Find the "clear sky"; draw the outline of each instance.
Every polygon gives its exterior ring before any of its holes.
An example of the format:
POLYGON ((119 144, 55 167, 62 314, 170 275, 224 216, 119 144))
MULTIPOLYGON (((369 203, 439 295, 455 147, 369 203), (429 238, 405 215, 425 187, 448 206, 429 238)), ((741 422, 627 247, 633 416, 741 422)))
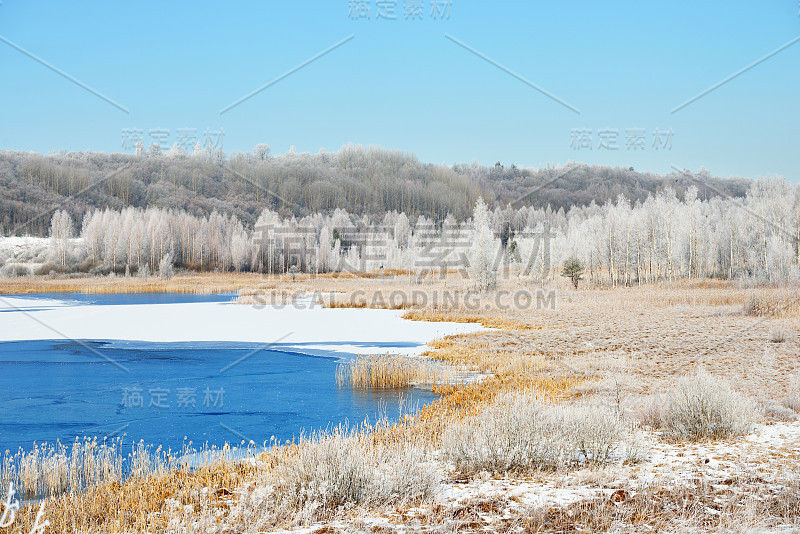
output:
POLYGON ((416 153, 422 161, 501 163, 534 166, 575 161, 628 166, 663 173, 674 167, 696 169, 703 165, 715 175, 761 176, 778 174, 800 182, 800 40, 774 53, 800 36, 799 0, 627 2, 494 2, 465 0, 194 2, 53 2, 2 0, 0 4, 0 148, 48 152, 62 149, 131 152, 130 141, 140 134, 146 146, 158 138, 165 144, 193 139, 220 144, 227 153, 251 150, 259 141, 271 144, 273 152, 335 150, 347 143, 374 144, 416 153), (675 108, 725 80, 723 84, 680 109, 675 108), (229 106, 272 81, 276 82, 235 106, 229 106), (738 72, 770 54, 774 54, 731 79, 738 72))

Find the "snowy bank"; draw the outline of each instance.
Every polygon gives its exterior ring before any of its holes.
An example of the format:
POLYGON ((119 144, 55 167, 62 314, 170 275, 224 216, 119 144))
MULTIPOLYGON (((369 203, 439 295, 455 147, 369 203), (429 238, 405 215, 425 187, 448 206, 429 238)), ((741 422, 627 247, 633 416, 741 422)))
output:
POLYGON ((0 296, 0 341, 15 341, 57 339, 197 343, 240 343, 271 344, 269 348, 323 356, 350 357, 356 354, 377 353, 391 353, 418 355, 426 350, 426 342, 449 335, 474 332, 482 329, 481 325, 464 323, 408 321, 401 318, 403 310, 323 308, 319 305, 307 306, 254 307, 236 304, 207 302, 197 303, 125 305, 95 305, 30 298, 0 296))

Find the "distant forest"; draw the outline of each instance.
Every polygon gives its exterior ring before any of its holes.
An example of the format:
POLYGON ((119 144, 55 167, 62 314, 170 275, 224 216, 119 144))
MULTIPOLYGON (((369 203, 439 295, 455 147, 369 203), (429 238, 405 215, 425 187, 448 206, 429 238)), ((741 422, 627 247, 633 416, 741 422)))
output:
POLYGON ((340 207, 352 215, 381 217, 391 211, 405 213, 412 221, 421 215, 440 223, 449 215, 462 222, 470 217, 479 196, 492 208, 550 207, 553 211, 597 204, 602 205, 623 195, 634 204, 663 189, 673 189, 679 197, 693 184, 698 189, 698 199, 745 196, 752 182, 746 178, 714 178, 705 170, 658 175, 631 169, 580 164, 542 168, 525 168, 498 163, 488 167, 476 163, 447 166, 420 162, 413 154, 378 147, 346 146, 336 152, 271 154, 268 146, 261 144, 251 153, 235 153, 227 156, 218 149, 210 153, 199 146, 189 155, 176 147, 163 153, 156 146, 136 154, 77 152, 44 155, 26 152, 0 151, 0 234, 49 236, 52 214, 57 208, 65 210, 75 221, 82 221, 85 214, 96 209, 154 208, 179 210, 198 217, 207 217, 214 212, 236 218, 251 229, 265 208, 287 218, 329 213, 340 207))

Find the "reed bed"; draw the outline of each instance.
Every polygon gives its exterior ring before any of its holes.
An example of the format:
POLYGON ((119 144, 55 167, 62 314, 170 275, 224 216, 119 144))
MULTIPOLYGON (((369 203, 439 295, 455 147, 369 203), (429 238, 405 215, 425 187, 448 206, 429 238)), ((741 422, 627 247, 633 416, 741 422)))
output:
POLYGON ((411 310, 405 313, 402 317, 409 320, 436 322, 478 323, 487 328, 492 328, 504 330, 526 330, 532 328, 531 325, 514 318, 505 317, 501 315, 485 315, 455 310, 445 310, 427 309, 425 310, 411 310))
POLYGON ((800 317, 800 294, 797 290, 791 291, 784 289, 761 289, 749 294, 744 302, 742 311, 745 315, 754 316, 781 317, 800 317))
POLYGON ((100 442, 94 439, 77 440, 69 447, 59 442, 55 444, 35 444, 30 451, 20 450, 13 454, 6 450, 0 465, 0 487, 6 488, 12 482, 18 494, 25 499, 32 499, 52 496, 69 491, 79 491, 88 487, 109 482, 119 482, 123 479, 125 456, 121 451, 122 443, 120 438, 100 442))
MULTIPOLYGON (((254 479, 257 469, 272 466, 270 453, 259 454, 258 468, 255 462, 255 449, 250 450, 248 461, 221 456, 214 462, 191 469, 181 468, 147 476, 129 477, 122 483, 112 482, 90 487, 81 492, 70 492, 45 499, 45 519, 51 523, 46 532, 65 533, 126 532, 146 533, 179 531, 174 522, 191 525, 182 532, 215 532, 236 500, 235 490, 247 481, 254 479)), ((18 512, 13 532, 30 532, 39 506, 23 505, 18 512)))
POLYGON ((386 354, 384 355, 358 355, 354 360, 338 365, 336 372, 336 382, 339 387, 351 387, 355 389, 388 388, 401 388, 415 385, 419 386, 424 385, 463 383, 470 378, 471 373, 427 358, 419 358, 386 354))
POLYGON ((5 488, 12 482, 18 495, 26 500, 52 497, 67 493, 73 493, 113 483, 121 483, 132 478, 146 478, 152 476, 162 476, 174 471, 189 468, 186 458, 190 455, 203 454, 216 458, 224 457, 230 449, 218 450, 214 447, 195 450, 190 442, 177 451, 165 450, 161 447, 146 444, 142 441, 125 446, 121 437, 99 441, 95 438, 76 439, 70 446, 57 442, 53 444, 34 444, 31 450, 19 449, 15 454, 5 450, 0 467, 0 487, 5 488))
POLYGON ((0 294, 63 293, 111 294, 118 293, 165 293, 206 294, 237 291, 243 288, 255 286, 264 276, 254 273, 191 273, 189 274, 178 274, 168 280, 163 280, 156 277, 140 278, 133 276, 84 276, 72 278, 30 277, 20 278, 0 278, 0 294))

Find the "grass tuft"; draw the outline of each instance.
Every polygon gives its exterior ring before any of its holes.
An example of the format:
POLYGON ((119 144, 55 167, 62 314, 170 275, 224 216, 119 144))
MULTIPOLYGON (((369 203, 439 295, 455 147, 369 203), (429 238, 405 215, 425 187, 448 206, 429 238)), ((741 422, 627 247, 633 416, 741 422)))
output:
POLYGON ((339 388, 347 386, 357 389, 382 388, 399 388, 414 385, 428 385, 463 382, 469 374, 458 369, 427 358, 419 358, 386 354, 384 355, 358 355, 354 360, 338 365, 336 372, 336 381, 339 388))
POLYGON ((758 414, 757 404, 753 400, 734 391, 726 381, 700 370, 694 375, 680 379, 677 385, 666 397, 662 406, 650 408, 648 424, 655 427, 664 429, 667 437, 676 440, 687 439, 694 440, 727 438, 744 435, 750 432, 758 414))

